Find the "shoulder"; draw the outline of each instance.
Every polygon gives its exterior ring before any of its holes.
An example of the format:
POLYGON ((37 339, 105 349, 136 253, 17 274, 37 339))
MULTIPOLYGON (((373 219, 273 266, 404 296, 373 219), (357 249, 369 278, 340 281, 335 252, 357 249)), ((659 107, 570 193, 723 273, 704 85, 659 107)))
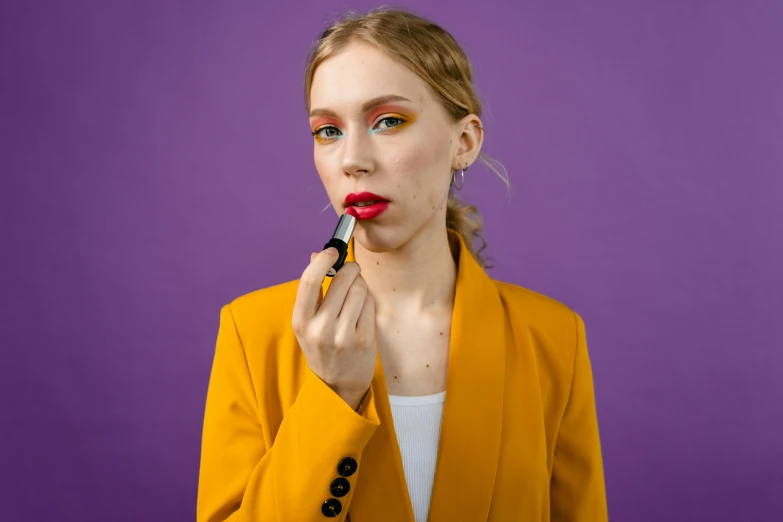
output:
POLYGON ((562 328, 570 324, 573 328, 576 314, 568 305, 558 300, 546 295, 518 285, 493 279, 504 306, 511 316, 523 314, 529 327, 538 328, 562 328))
POLYGON ((236 297, 227 304, 231 311, 239 331, 243 337, 261 335, 274 335, 277 331, 290 326, 291 316, 296 299, 296 295, 300 279, 296 279, 252 291, 236 297))
POLYGON ((515 284, 494 280, 509 321, 521 345, 530 346, 543 379, 552 379, 557 381, 570 382, 578 346, 584 343, 584 325, 579 314, 566 304, 549 296, 515 284))
POLYGON ((254 290, 234 298, 230 303, 231 307, 235 310, 250 310, 254 312, 268 307, 272 305, 290 302, 293 306, 300 279, 297 279, 254 290))

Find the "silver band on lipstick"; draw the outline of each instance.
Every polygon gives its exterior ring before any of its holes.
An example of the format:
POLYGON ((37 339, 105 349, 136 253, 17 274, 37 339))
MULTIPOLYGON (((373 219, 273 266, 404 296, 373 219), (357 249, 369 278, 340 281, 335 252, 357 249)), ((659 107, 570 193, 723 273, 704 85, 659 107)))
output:
POLYGON ((326 275, 332 278, 343 265, 347 256, 348 244, 355 227, 356 222, 356 218, 350 214, 346 214, 341 215, 332 237, 324 247, 326 249, 333 246, 338 252, 338 258, 332 267, 326 275))
POLYGON ((357 219, 347 213, 341 215, 336 228, 332 237, 340 240, 347 245, 354 230, 357 219))

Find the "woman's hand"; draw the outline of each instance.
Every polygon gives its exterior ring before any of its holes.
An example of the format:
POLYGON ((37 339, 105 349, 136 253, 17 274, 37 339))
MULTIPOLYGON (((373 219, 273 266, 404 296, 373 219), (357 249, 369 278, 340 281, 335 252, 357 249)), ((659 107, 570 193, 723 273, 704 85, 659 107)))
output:
POLYGON ((369 388, 376 364, 377 348, 374 299, 368 291, 366 283, 360 274, 360 266, 354 262, 346 262, 333 278, 326 295, 323 295, 322 284, 327 273, 338 259, 337 249, 331 248, 311 255, 311 260, 301 276, 292 318, 293 330, 312 371, 317 375, 355 410, 358 406, 369 388))

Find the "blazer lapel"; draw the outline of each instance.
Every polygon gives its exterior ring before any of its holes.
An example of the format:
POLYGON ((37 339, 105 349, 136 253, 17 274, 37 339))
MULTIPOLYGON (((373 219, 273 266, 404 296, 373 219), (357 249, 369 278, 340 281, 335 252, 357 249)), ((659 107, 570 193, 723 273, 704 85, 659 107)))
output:
MULTIPOLYGON (((428 522, 450 522, 456 520, 484 520, 488 518, 499 455, 503 412, 505 353, 507 339, 504 309, 495 285, 471 254, 461 236, 448 228, 449 241, 459 244, 458 270, 450 337, 446 392, 438 454, 428 522)), ((393 422, 384 372, 378 355, 372 385, 381 424, 362 453, 355 490, 349 510, 349 521, 354 522, 414 522, 414 517, 393 422)), ((353 236, 349 242, 346 261, 354 261, 353 236)), ((324 293, 328 289, 331 277, 324 280, 324 293)))

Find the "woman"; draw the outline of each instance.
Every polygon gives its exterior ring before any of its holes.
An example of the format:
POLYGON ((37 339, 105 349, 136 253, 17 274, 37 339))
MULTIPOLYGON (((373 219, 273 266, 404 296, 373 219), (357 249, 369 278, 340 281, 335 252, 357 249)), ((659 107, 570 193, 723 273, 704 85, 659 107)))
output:
POLYGON ((319 521, 331 518, 359 522, 607 520, 604 481, 591 373, 582 318, 562 303, 515 285, 488 278, 486 263, 472 245, 481 223, 450 189, 461 187, 465 172, 480 156, 484 135, 469 60, 451 36, 435 24, 400 10, 377 9, 363 16, 348 16, 325 31, 312 52, 306 80, 306 102, 314 139, 314 163, 334 208, 342 215, 354 194, 389 201, 368 211, 353 203, 360 217, 349 245, 347 262, 333 278, 325 277, 337 258, 332 248, 313 254, 300 279, 243 295, 223 307, 205 412, 197 512, 198 521, 319 521))

